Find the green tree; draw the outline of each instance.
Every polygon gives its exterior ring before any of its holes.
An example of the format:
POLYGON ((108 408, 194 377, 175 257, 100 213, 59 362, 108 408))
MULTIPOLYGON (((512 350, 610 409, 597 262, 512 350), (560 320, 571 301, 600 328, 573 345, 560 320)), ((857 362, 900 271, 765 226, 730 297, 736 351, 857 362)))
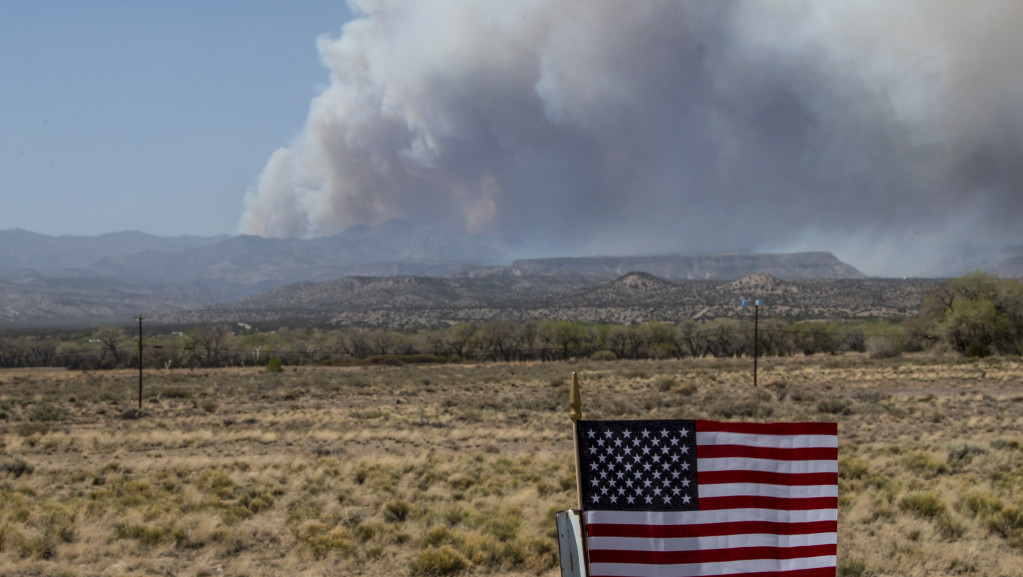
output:
POLYGON ((127 335, 123 328, 115 326, 103 326, 93 332, 90 340, 98 342, 102 345, 105 354, 108 353, 111 361, 110 366, 115 367, 120 366, 125 356, 125 352, 120 349, 126 345, 127 335))
POLYGON ((994 352, 1005 354, 1020 354, 1023 334, 1023 283, 1016 279, 1006 278, 979 272, 973 272, 958 278, 952 279, 938 287, 927 297, 918 318, 912 327, 912 336, 923 341, 945 346, 956 352, 982 355, 994 352))

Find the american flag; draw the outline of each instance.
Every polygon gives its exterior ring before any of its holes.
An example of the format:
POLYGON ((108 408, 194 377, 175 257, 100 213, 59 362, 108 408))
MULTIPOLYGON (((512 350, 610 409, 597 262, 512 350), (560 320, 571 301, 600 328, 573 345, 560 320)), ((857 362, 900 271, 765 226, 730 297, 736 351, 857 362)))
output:
POLYGON ((837 540, 837 425, 833 423, 732 423, 695 420, 641 420, 637 421, 578 421, 578 446, 590 573, 591 577, 655 577, 735 576, 835 577, 837 540))

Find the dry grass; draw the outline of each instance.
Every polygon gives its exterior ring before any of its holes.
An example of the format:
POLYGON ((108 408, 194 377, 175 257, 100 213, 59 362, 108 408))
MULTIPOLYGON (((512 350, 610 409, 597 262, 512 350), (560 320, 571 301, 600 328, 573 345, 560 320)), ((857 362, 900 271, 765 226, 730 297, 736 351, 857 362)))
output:
POLYGON ((576 503, 566 384, 576 370, 584 389, 584 414, 589 418, 688 418, 839 421, 840 434, 839 575, 1015 575, 1023 564, 1023 364, 1017 359, 956 360, 919 357, 880 360, 848 356, 762 360, 759 389, 752 389, 749 361, 708 359, 654 362, 598 362, 405 367, 289 368, 281 375, 241 369, 147 372, 142 415, 136 409, 136 372, 83 373, 33 370, 0 372, 0 573, 6 576, 238 575, 557 575, 555 511, 576 503))

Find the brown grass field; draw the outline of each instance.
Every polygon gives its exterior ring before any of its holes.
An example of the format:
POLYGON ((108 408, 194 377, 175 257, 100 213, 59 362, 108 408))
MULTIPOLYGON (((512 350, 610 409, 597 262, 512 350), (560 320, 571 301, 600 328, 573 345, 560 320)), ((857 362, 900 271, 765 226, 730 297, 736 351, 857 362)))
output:
POLYGON ((568 390, 572 371, 579 372, 585 418, 705 418, 721 420, 836 420, 840 425, 839 576, 1019 575, 1023 564, 1023 362, 1017 358, 971 360, 921 355, 879 361, 851 355, 762 360, 757 389, 753 389, 749 359, 368 367, 288 367, 279 375, 252 369, 146 371, 143 415, 137 414, 137 372, 0 371, 0 576, 107 576, 546 575, 559 574, 554 512, 576 504, 568 390))

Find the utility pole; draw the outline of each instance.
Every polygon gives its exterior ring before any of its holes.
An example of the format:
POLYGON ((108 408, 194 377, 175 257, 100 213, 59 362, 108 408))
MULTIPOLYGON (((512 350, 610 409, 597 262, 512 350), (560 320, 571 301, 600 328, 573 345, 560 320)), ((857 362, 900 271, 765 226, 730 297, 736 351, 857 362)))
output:
POLYGON ((143 361, 142 357, 143 349, 142 322, 145 317, 141 315, 136 315, 132 318, 138 319, 138 367, 139 371, 138 390, 138 409, 142 411, 143 383, 143 361))
MULTIPOLYGON (((757 385, 757 366, 759 354, 758 322, 758 316, 759 308, 763 302, 759 299, 755 299, 753 302, 754 308, 754 362, 753 385, 756 389, 757 385)), ((742 299, 741 303, 743 307, 746 307, 748 303, 748 299, 742 299)))

